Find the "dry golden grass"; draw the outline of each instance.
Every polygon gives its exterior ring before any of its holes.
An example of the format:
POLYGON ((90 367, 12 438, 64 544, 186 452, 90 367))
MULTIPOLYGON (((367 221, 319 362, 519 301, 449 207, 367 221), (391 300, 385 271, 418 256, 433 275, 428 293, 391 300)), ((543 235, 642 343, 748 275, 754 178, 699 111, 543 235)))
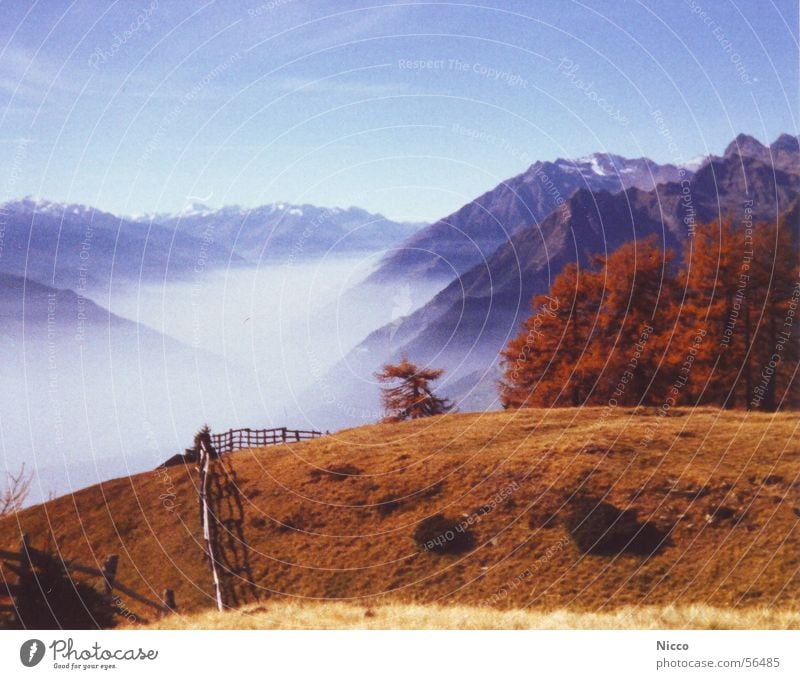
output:
MULTIPOLYGON (((800 446, 797 413, 766 414, 708 409, 675 409, 662 418, 653 410, 585 408, 456 414, 405 423, 361 427, 309 442, 242 452, 230 456, 247 502, 246 537, 252 549, 253 569, 264 607, 298 599, 343 600, 355 605, 414 604, 587 612, 646 607, 711 606, 749 616, 754 608, 800 609, 800 446), (665 549, 652 557, 587 555, 576 549, 565 527, 572 496, 579 488, 636 513, 671 536, 665 549), (412 535, 421 520, 439 511, 458 519, 474 518, 475 550, 461 555, 442 555, 419 549, 412 535), (477 514, 486 504, 493 504, 492 512, 477 514)), ((109 553, 120 554, 119 578, 152 598, 172 586, 182 611, 193 612, 213 605, 213 593, 200 542, 194 468, 177 467, 108 482, 0 520, 0 549, 16 545, 21 528, 31 535, 35 546, 43 546, 50 531, 63 556, 98 566, 109 553)), ((123 602, 142 619, 148 614, 132 602, 123 602)))
POLYGON ((560 609, 552 611, 502 610, 482 607, 401 604, 367 607, 341 603, 283 603, 255 605, 223 613, 214 610, 185 616, 174 615, 148 625, 147 629, 181 630, 194 629, 435 629, 506 630, 537 629, 541 630, 574 629, 800 629, 800 612, 760 608, 743 610, 723 609, 705 606, 665 607, 622 607, 609 612, 583 613, 560 609))

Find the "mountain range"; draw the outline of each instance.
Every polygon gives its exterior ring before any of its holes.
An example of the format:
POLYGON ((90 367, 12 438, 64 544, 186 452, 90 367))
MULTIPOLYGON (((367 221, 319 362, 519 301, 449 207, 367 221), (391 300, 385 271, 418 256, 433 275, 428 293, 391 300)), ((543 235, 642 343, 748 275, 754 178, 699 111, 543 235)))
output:
POLYGON ((382 215, 369 213, 359 208, 327 208, 305 204, 272 203, 254 208, 226 206, 216 210, 196 202, 177 214, 157 214, 140 217, 136 221, 160 224, 190 236, 211 239, 249 262, 290 257, 298 259, 321 256, 327 253, 342 254, 385 250, 405 240, 426 224, 391 221, 382 215))
POLYGON ((415 223, 399 223, 357 208, 342 209, 274 204, 248 209, 235 206, 213 209, 197 206, 175 214, 163 214, 132 218, 121 217, 95 208, 29 197, 0 205, 4 228, 0 272, 26 277, 43 284, 83 291, 106 291, 113 279, 123 285, 195 277, 217 269, 249 265, 261 260, 317 257, 325 253, 380 252, 405 239, 423 225, 415 223))
MULTIPOLYGON (((633 185, 616 192, 579 187, 543 219, 506 229, 506 238, 479 263, 467 269, 418 310, 373 332, 324 378, 326 389, 336 388, 335 403, 346 413, 353 393, 363 395, 371 388, 378 397, 372 374, 383 363, 407 356, 419 364, 446 368, 448 378, 441 386, 442 392, 475 408, 492 406, 495 394, 484 387, 496 377, 498 354, 530 312, 531 297, 547 291, 555 277, 569 261, 586 263, 591 255, 612 251, 625 242, 655 234, 665 246, 680 249, 690 238, 695 225, 723 216, 743 217, 746 205, 756 220, 773 219, 785 214, 797 215, 800 190, 800 151, 797 138, 784 134, 768 147, 743 134, 731 143, 722 156, 711 156, 694 172, 684 170, 682 180, 661 182, 649 190, 633 185)), ((431 238, 441 229, 479 208, 480 223, 502 224, 501 215, 532 213, 539 209, 540 192, 528 193, 535 203, 529 207, 511 188, 531 184, 532 170, 507 181, 448 218, 424 229, 405 244, 413 256, 423 235, 431 238), (491 213, 487 206, 495 206, 499 213, 491 213)), ((400 274, 397 255, 390 256, 372 277, 384 281, 400 274)), ((433 270, 418 258, 408 264, 409 275, 423 275, 433 270)), ((442 248, 449 248, 454 239, 445 236, 442 248)))
POLYGON ((692 168, 680 168, 671 164, 660 165, 647 158, 630 159, 607 153, 597 153, 574 160, 537 161, 524 172, 503 182, 448 216, 419 231, 400 247, 387 255, 368 282, 380 283, 423 278, 449 281, 478 264, 511 238, 518 230, 538 223, 567 201, 576 190, 617 192, 631 188, 650 190, 659 184, 677 181, 692 174, 692 168))
POLYGON ((210 268, 244 261, 224 247, 207 243, 201 239, 157 224, 143 225, 94 208, 77 205, 67 205, 29 197, 21 200, 8 202, 0 206, 5 224, 4 248, 0 260, 0 272, 26 277, 44 284, 82 291, 107 288, 112 278, 130 282, 163 279, 168 276, 186 275, 195 270, 200 259, 210 268))

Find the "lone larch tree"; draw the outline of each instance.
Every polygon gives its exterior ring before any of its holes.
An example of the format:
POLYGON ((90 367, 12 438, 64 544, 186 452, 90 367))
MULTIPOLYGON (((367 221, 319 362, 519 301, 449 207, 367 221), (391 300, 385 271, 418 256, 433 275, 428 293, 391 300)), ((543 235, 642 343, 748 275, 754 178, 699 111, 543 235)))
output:
POLYGON ((405 357, 398 364, 387 364, 375 375, 379 382, 388 386, 382 387, 381 403, 386 414, 382 419, 383 422, 396 422, 442 414, 451 410, 453 406, 448 399, 438 397, 432 392, 431 383, 443 375, 443 369, 420 368, 405 357))

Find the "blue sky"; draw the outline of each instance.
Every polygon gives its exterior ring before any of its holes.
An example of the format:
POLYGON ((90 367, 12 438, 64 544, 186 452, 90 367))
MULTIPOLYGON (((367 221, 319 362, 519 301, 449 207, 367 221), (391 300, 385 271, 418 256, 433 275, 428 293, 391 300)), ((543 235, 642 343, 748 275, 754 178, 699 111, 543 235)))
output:
POLYGON ((284 201, 343 207, 355 205, 399 219, 437 219, 536 161, 607 151, 677 163, 705 153, 719 153, 739 131, 770 142, 781 132, 798 134, 798 13, 796 0, 561 1, 416 3, 297 0, 72 2, 1 0, 0 17, 0 189, 0 199, 31 194, 55 200, 90 204, 122 214, 177 210, 198 197, 213 206, 284 201))

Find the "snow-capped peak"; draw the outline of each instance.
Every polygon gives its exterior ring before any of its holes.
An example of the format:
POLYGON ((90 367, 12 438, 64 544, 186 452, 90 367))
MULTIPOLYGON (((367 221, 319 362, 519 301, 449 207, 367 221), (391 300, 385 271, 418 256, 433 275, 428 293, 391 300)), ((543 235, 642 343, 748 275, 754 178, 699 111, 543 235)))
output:
POLYGON ((705 164, 708 159, 708 155, 699 155, 690 159, 682 164, 682 167, 693 172, 699 169, 701 166, 705 164))
POLYGON ((21 199, 8 201, 2 205, 7 210, 17 212, 46 215, 56 217, 65 217, 74 216, 85 217, 90 216, 94 213, 99 211, 94 208, 78 204, 69 204, 50 201, 38 196, 28 195, 21 199))

